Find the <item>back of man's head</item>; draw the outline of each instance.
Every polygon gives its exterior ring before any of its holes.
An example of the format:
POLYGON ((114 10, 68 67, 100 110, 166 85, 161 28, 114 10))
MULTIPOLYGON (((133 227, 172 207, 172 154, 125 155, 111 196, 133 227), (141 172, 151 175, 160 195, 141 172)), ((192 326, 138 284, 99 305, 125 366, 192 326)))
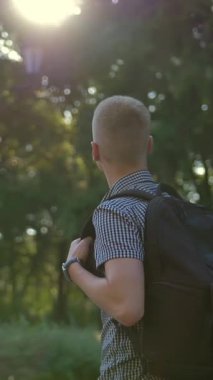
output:
POLYGON ((112 164, 125 165, 134 165, 146 160, 147 152, 147 145, 150 132, 150 115, 147 109, 142 102, 134 98, 126 96, 114 96, 101 101, 95 110, 92 125, 94 142, 98 144, 103 159, 112 164))

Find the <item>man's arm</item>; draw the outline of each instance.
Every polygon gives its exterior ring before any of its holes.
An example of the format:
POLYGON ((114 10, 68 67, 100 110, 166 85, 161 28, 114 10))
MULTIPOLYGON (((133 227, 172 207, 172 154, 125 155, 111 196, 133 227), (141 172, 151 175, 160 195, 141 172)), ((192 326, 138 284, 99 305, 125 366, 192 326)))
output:
MULTIPOLYGON (((99 307, 123 325, 127 326, 131 326, 138 322, 143 317, 144 311, 144 274, 142 261, 135 259, 125 258, 111 259, 105 263, 105 277, 101 278, 97 277, 90 273, 80 265, 78 263, 72 264, 69 268, 69 274, 73 282, 80 287, 85 294, 99 307)), ((89 238, 81 240, 79 238, 72 243, 69 253, 68 258, 74 257, 78 257, 83 260, 88 256, 91 242, 89 238)))

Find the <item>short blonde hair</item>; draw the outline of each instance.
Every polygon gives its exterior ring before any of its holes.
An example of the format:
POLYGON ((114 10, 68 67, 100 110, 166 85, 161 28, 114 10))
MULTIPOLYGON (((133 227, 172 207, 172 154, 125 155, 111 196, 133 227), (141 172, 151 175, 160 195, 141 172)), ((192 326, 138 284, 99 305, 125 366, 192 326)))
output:
POLYGON ((122 164, 134 164, 139 162, 147 156, 147 144, 150 131, 150 113, 142 102, 134 98, 126 96, 112 96, 99 103, 94 113, 92 124, 93 136, 93 140, 99 145, 101 153, 106 160, 110 162, 122 164))

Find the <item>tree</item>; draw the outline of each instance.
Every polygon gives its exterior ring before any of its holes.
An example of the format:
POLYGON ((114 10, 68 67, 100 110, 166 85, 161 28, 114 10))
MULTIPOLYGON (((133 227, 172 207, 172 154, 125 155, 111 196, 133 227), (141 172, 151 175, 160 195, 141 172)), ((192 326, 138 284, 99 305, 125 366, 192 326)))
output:
POLYGON ((2 254, 1 259, 2 296, 1 298, 2 308, 5 312, 5 318, 9 313, 14 317, 24 313, 28 317, 32 318, 53 313, 59 319, 66 319, 68 310, 65 306, 67 297, 65 282, 61 275, 61 264, 66 256, 70 240, 74 238, 79 230, 85 216, 89 211, 91 202, 80 202, 87 190, 89 174, 81 158, 76 152, 74 145, 75 131, 75 120, 69 124, 64 121, 60 110, 56 109, 48 100, 38 98, 32 93, 26 94, 18 93, 11 89, 11 84, 17 80, 17 69, 9 62, 2 62, 1 67, 2 78, 9 78, 4 84, 4 93, 2 98, 0 131, 1 141, 0 196, 1 204, 0 225, 2 254))

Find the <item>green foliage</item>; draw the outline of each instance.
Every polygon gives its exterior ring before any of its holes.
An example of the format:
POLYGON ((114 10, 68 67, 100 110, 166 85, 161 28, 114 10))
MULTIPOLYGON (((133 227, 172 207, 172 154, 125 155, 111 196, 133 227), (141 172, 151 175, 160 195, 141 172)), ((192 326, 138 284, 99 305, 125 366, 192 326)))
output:
MULTIPOLYGON (((61 263, 65 259, 70 241, 79 234, 82 225, 96 203, 97 192, 88 192, 89 184, 93 171, 88 169, 80 154, 76 152, 74 143, 75 137, 75 121, 68 125, 64 121, 60 110, 56 109, 49 101, 38 98, 32 95, 20 97, 9 88, 3 98, 0 126, 1 147, 0 156, 0 231, 1 235, 0 242, 1 253, 0 261, 1 273, 0 296, 1 320, 16 319, 22 314, 30 320, 48 318, 54 318, 58 320, 74 320, 74 316, 78 316, 78 310, 74 307, 68 308, 68 299, 72 297, 61 274, 61 263)), ((82 301, 82 309, 86 312, 78 319, 79 324, 88 322, 88 315, 94 315, 83 298, 79 296, 82 301)), ((15 72, 11 65, 10 78, 15 78, 15 72)))
POLYGON ((8 325, 10 324, 0 325, 0 338, 1 342, 0 353, 0 379, 14 378, 17 380, 56 380, 60 379, 69 380, 93 380, 97 378, 100 358, 99 345, 99 336, 98 331, 74 329, 69 326, 63 327, 40 325, 33 327, 28 326, 26 323, 8 325))

